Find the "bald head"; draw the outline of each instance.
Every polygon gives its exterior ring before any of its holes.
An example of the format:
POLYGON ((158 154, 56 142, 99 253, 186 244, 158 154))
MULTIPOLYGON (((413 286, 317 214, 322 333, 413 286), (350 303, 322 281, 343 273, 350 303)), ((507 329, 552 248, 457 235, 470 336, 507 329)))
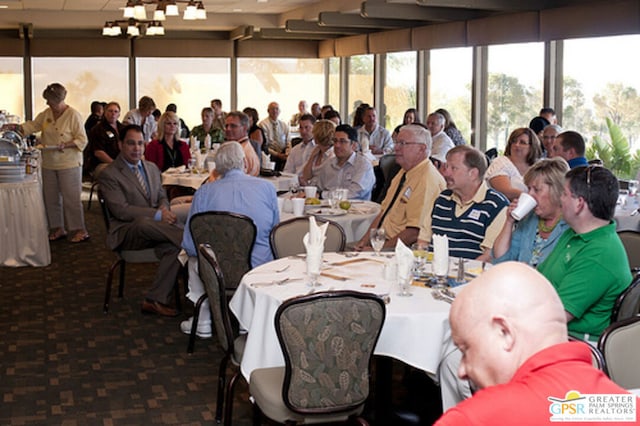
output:
POLYGON ((506 262, 492 268, 475 279, 460 292, 453 303, 450 314, 453 341, 462 352, 463 357, 458 374, 463 378, 468 378, 481 388, 509 382, 516 370, 532 355, 550 346, 567 341, 567 329, 564 308, 555 290, 547 280, 539 273, 525 264, 517 262, 506 262))

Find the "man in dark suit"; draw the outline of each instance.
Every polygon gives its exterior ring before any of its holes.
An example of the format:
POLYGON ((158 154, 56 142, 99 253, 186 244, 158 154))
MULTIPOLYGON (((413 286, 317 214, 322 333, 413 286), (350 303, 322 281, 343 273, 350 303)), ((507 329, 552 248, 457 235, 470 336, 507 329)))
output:
POLYGON ((145 146, 142 128, 137 125, 127 125, 120 134, 121 138, 119 143, 120 155, 98 176, 99 186, 112 217, 106 243, 113 249, 141 249, 154 247, 158 256, 161 260, 155 280, 142 303, 141 309, 143 313, 155 313, 166 316, 177 316, 177 311, 167 305, 177 276, 181 266, 177 258, 181 245, 183 230, 177 224, 177 217, 169 208, 169 203, 161 183, 161 173, 155 164, 142 160, 145 146))

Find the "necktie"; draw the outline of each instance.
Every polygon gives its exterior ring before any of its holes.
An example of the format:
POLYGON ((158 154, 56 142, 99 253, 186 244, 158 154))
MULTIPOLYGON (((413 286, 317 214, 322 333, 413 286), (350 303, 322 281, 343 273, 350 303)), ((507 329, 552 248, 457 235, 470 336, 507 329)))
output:
POLYGON ((382 225, 386 216, 393 207, 402 189, 406 179, 406 174, 404 171, 401 177, 400 181, 392 199, 390 203, 385 211, 381 217, 380 222, 379 220, 378 228, 382 227, 382 225))
POLYGON ((139 169, 142 165, 139 165, 134 168, 134 173, 147 199, 148 198, 150 197, 149 190, 146 183, 144 178, 141 173, 139 169))

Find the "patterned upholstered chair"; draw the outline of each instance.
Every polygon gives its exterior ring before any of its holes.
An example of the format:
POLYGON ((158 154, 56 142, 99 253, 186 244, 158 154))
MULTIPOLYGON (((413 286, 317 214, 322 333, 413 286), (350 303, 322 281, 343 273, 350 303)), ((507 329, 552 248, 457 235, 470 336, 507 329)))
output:
POLYGON ((638 368, 638 353, 640 353, 640 316, 636 316, 625 320, 613 323, 602 333, 598 342, 598 347, 605 359, 606 371, 609 377, 620 386, 626 389, 635 389, 640 388, 640 368, 638 368))
MULTIPOLYGON (((256 227, 252 219, 244 215, 221 211, 212 211, 195 214, 190 220, 190 230, 196 248, 201 244, 209 244, 215 253, 222 272, 224 273, 225 280, 226 296, 230 298, 238 287, 242 278, 251 268, 251 254, 256 237, 256 227)), ((196 303, 194 310, 194 318, 188 346, 188 353, 192 353, 194 347, 198 322, 201 306, 207 298, 207 292, 196 303)))
MULTIPOLYGON (((303 237, 309 230, 309 219, 305 217, 297 217, 282 222, 275 226, 270 233, 270 245, 274 258, 281 258, 306 252, 303 242, 303 237)), ((316 222, 321 225, 327 222, 329 223, 326 234, 325 247, 325 251, 330 252, 334 252, 344 251, 346 240, 346 236, 343 228, 338 224, 334 222, 316 217, 316 222)))
POLYGON ((232 327, 230 318, 226 292, 226 284, 224 275, 213 250, 209 244, 200 244, 198 260, 199 264, 199 273, 205 287, 208 297, 212 314, 212 322, 215 329, 218 341, 223 350, 224 354, 219 366, 219 375, 216 408, 216 422, 221 423, 223 408, 225 409, 224 420, 225 425, 231 425, 233 402, 233 394, 236 382, 239 375, 239 367, 246 341, 246 334, 238 335, 232 327), (227 367, 229 360, 237 368, 227 385, 226 381, 227 367))
POLYGON ((254 424, 259 424, 263 413, 271 420, 288 424, 341 422, 351 419, 367 425, 365 420, 358 417, 369 394, 369 368, 371 357, 385 319, 385 307, 383 301, 375 295, 350 291, 334 291, 317 293, 287 300, 278 308, 275 318, 276 331, 285 359, 285 367, 257 369, 252 372, 250 380, 250 393, 254 399, 254 424))

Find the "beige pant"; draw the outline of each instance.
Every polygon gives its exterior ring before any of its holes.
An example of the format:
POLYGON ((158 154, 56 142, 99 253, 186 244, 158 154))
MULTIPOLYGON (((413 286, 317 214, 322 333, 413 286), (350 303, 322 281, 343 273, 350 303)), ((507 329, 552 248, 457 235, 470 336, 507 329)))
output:
POLYGON ((75 167, 68 169, 58 170, 42 169, 43 189, 44 201, 49 227, 50 229, 61 228, 65 229, 65 222, 68 230, 72 231, 85 229, 83 205, 81 201, 82 185, 82 167, 75 167))

